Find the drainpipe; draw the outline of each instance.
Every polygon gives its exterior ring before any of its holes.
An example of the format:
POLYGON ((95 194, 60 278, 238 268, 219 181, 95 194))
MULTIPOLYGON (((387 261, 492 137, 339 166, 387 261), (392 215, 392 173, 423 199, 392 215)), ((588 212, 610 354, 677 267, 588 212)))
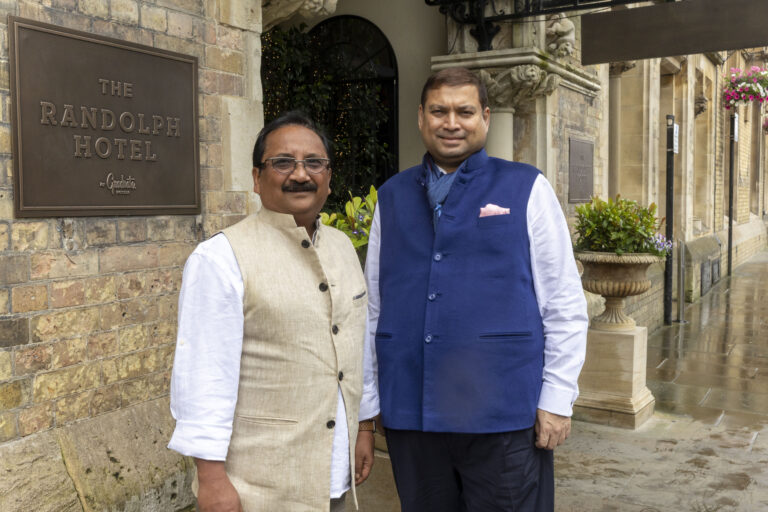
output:
POLYGON ((735 144, 738 140, 737 129, 737 114, 733 113, 730 117, 730 144, 729 153, 730 157, 729 166, 729 186, 728 209, 729 224, 728 231, 728 265, 727 270, 729 278, 732 274, 733 246, 733 224, 734 172, 735 144))
MULTIPOLYGON (((673 241, 673 224, 674 190, 674 115, 666 115, 667 131, 666 178, 666 237, 668 241, 673 241)), ((673 276, 673 251, 669 251, 666 256, 665 272, 664 277, 664 321, 665 325, 671 325, 673 276)), ((678 251, 682 251, 682 244, 678 244, 678 251)))

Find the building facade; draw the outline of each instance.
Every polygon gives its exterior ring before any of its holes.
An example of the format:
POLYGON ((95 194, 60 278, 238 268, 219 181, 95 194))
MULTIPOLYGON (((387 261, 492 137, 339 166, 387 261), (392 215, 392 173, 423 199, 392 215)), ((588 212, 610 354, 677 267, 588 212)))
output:
MULTIPOLYGON (((674 158, 674 239, 683 241, 686 301, 697 300, 727 268, 730 126, 721 91, 730 69, 764 65, 768 57, 762 49, 586 66, 580 64, 581 25, 577 12, 502 24, 491 51, 479 52, 470 31, 419 0, 331 0, 0 0, 0 476, 0 510, 184 510, 192 505, 190 462, 165 449, 174 425, 168 410, 168 386, 175 339, 176 303, 184 261, 197 243, 259 208, 252 192, 250 150, 263 121, 260 55, 260 34, 279 24, 318 23, 336 16, 358 16, 377 26, 388 39, 397 61, 399 169, 418 163, 424 150, 415 124, 421 86, 432 71, 459 64, 477 71, 489 87, 492 115, 488 149, 492 155, 535 164, 552 183, 568 220, 573 223, 575 206, 590 196, 620 196, 658 205, 662 217, 666 215, 666 115, 674 115, 679 128, 679 151, 674 158), (200 215, 15 218, 8 35, 7 14, 195 56, 198 60, 198 124, 202 206, 200 215)), ((760 102, 737 107, 739 138, 734 147, 733 266, 766 246, 765 214, 768 207, 764 115, 760 102)), ((649 330, 662 324, 663 265, 651 269, 652 288, 647 294, 630 300, 628 310, 649 330)), ((589 297, 593 313, 600 312, 600 299, 589 297)))

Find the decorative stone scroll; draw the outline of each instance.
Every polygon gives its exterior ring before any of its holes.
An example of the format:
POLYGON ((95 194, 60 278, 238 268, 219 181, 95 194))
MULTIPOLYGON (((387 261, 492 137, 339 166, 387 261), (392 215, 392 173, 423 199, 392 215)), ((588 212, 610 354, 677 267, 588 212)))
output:
POLYGON ((536 47, 515 48, 475 53, 455 54, 432 58, 432 70, 436 71, 450 67, 461 66, 477 71, 486 84, 492 104, 497 107, 514 108, 533 98, 552 94, 558 87, 566 87, 589 97, 595 97, 602 88, 595 73, 589 70, 557 61, 552 59, 551 54, 536 47))
POLYGON ((611 76, 617 76, 636 67, 637 61, 631 60, 633 61, 622 61, 610 63, 609 72, 611 76))
POLYGON ((538 66, 529 64, 516 66, 505 69, 480 69, 479 75, 486 85, 491 105, 495 107, 505 107, 518 108, 520 104, 540 96, 550 95, 559 85, 562 78, 558 75, 549 73, 538 66))
POLYGON ((309 18, 329 15, 334 13, 336 9, 337 0, 263 0, 262 5, 262 17, 263 31, 265 32, 282 22, 287 20, 297 14, 305 18, 309 18))

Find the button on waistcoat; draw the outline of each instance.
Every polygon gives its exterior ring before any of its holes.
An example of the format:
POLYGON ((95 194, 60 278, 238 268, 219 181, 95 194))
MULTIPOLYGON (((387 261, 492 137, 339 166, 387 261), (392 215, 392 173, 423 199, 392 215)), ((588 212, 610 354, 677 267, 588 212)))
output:
POLYGON ((436 231, 433 227, 423 179, 424 166, 417 166, 392 177, 378 192, 381 211, 380 287, 381 309, 376 335, 382 420, 388 428, 444 432, 499 432, 528 428, 534 424, 543 371, 543 331, 532 279, 526 214, 529 194, 539 171, 531 166, 490 158, 482 151, 472 156, 458 175, 443 206, 436 231), (480 209, 489 203, 509 210, 510 214, 479 217, 480 209))

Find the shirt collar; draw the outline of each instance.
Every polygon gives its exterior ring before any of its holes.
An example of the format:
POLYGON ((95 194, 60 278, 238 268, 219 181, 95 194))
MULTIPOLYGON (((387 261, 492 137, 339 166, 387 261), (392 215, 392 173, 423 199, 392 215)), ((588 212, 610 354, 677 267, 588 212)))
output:
MULTIPOLYGON (((483 148, 471 155, 457 167, 455 173, 469 173, 485 166, 489 159, 485 148, 483 148)), ((423 172, 418 175, 417 180, 422 185, 426 185, 426 173, 431 172, 430 168, 435 168, 440 173, 444 173, 446 172, 435 163, 431 155, 427 151, 424 155, 422 163, 423 172)))
MULTIPOLYGON (((257 213, 264 222, 278 228, 295 229, 302 229, 306 233, 303 227, 301 228, 297 225, 293 216, 294 215, 276 212, 262 206, 260 210, 257 213)), ((322 224, 320 216, 318 215, 315 220, 315 230, 312 236, 312 243, 315 244, 318 238, 318 234, 324 225, 322 224)))

